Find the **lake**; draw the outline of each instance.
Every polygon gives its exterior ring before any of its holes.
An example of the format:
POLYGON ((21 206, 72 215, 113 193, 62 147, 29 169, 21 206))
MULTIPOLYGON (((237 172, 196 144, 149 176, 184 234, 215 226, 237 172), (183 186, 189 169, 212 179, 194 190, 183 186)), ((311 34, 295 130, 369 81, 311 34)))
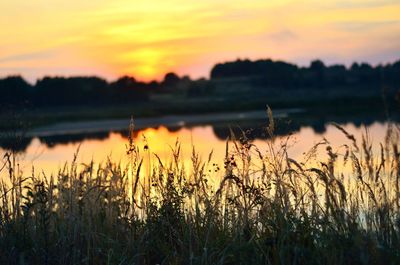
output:
MULTIPOLYGON (((154 153, 164 160, 171 159, 171 149, 178 140, 182 147, 182 157, 189 165, 193 146, 205 161, 212 150, 212 162, 218 165, 223 165, 225 154, 226 142, 230 134, 230 130, 240 137, 241 131, 247 132, 250 139, 261 151, 267 148, 268 139, 265 132, 265 127, 269 124, 266 112, 254 111, 256 112, 225 113, 205 115, 170 116, 155 118, 149 118, 133 119, 135 125, 134 134, 135 145, 143 152, 154 153)), ((128 160, 126 153, 129 119, 124 120, 109 120, 61 123, 35 129, 27 132, 25 139, 21 141, 17 158, 22 172, 30 172, 34 166, 36 172, 42 171, 46 174, 56 173, 67 162, 73 161, 74 154, 78 152, 77 162, 82 163, 88 163, 92 160, 99 163, 105 162, 109 156, 112 161, 124 163, 128 160)), ((331 123, 336 122, 359 140, 367 132, 375 147, 384 140, 388 123, 381 119, 374 117, 335 117, 311 118, 298 109, 274 111, 274 116, 277 120, 275 133, 281 140, 289 137, 289 155, 296 160, 301 160, 303 155, 315 144, 325 139, 332 143, 333 148, 342 148, 343 144, 350 144, 346 136, 331 123)), ((7 141, 3 141, 0 150, 2 158, 7 150, 7 141)), ((324 154, 325 150, 321 148, 320 153, 324 154)))

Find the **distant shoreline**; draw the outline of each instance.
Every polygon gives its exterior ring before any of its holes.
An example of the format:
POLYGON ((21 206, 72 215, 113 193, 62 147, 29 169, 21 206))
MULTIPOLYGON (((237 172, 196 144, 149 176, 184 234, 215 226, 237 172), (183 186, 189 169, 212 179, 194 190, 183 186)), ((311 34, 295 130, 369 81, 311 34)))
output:
MULTIPOLYGON (((234 121, 255 120, 267 119, 267 115, 265 111, 245 111, 241 112, 235 112, 215 113, 191 115, 168 115, 159 117, 143 118, 133 118, 135 129, 141 129, 151 127, 165 126, 168 127, 179 127, 187 125, 197 125, 211 123, 234 121)), ((128 128, 130 121, 129 119, 107 119, 103 120, 94 120, 70 122, 61 122, 46 126, 35 128, 24 133, 24 137, 41 137, 63 135, 68 135, 88 133, 96 133, 112 131, 120 131, 128 128)), ((291 109, 282 109, 274 111, 274 118, 285 118, 290 114, 303 113, 305 110, 298 108, 291 109)), ((6 131, 1 134, 6 134, 6 131)))

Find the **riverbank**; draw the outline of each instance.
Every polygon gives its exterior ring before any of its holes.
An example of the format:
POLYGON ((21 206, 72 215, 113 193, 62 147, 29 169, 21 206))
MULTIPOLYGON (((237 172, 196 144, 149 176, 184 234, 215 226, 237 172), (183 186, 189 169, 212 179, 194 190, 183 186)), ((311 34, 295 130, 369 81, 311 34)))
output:
POLYGON ((17 106, 4 108, 0 115, 0 131, 29 130, 54 124, 68 122, 83 122, 117 120, 121 119, 125 120, 132 116, 136 119, 147 118, 152 118, 156 119, 166 116, 191 115, 215 115, 220 116, 228 113, 247 112, 251 112, 264 110, 268 104, 273 110, 288 109, 300 109, 305 113, 313 113, 313 115, 351 115, 360 113, 367 114, 386 113, 386 108, 390 112, 399 110, 392 98, 386 103, 379 97, 353 98, 349 97, 345 97, 337 99, 320 99, 312 97, 308 98, 304 95, 300 97, 295 97, 288 99, 277 99, 267 97, 234 99, 225 98, 203 98, 191 99, 176 97, 171 97, 160 99, 154 99, 149 102, 141 102, 130 104, 106 105, 69 106, 46 108, 35 108, 31 106, 17 106))

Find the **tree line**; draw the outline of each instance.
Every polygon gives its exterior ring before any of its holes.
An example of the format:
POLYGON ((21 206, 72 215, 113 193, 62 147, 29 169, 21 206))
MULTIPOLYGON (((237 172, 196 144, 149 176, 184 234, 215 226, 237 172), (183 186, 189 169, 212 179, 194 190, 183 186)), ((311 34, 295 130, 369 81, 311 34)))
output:
POLYGON ((123 77, 113 82, 109 83, 104 79, 97 77, 46 77, 37 81, 35 85, 31 85, 20 76, 10 76, 0 80, 0 89, 1 93, 0 104, 14 104, 28 103, 37 106, 70 105, 75 105, 81 103, 89 104, 94 103, 117 103, 128 100, 130 101, 147 100, 147 90, 153 85, 140 82, 131 77, 123 77))
POLYGON ((300 67, 294 64, 281 61, 274 61, 269 59, 252 61, 250 60, 239 60, 217 64, 211 69, 211 80, 226 79, 234 79, 246 77, 255 85, 293 88, 304 87, 315 87, 319 88, 341 86, 349 86, 360 87, 381 85, 396 86, 400 85, 400 60, 391 64, 372 66, 367 63, 354 63, 349 67, 339 64, 327 66, 320 60, 313 60, 308 67, 300 67))
POLYGON ((234 80, 240 78, 248 81, 252 86, 263 87, 290 88, 299 88, 303 87, 321 89, 348 86, 353 88, 360 87, 375 87, 379 85, 385 85, 398 89, 400 82, 400 60, 390 64, 374 66, 364 63, 353 63, 350 68, 343 65, 335 65, 327 66, 320 60, 312 61, 308 67, 301 67, 287 62, 268 60, 239 60, 217 64, 212 68, 209 81, 205 79, 191 80, 189 76, 180 77, 174 73, 167 73, 162 81, 141 82, 130 76, 124 76, 111 83, 100 77, 45 77, 38 80, 34 85, 30 84, 20 76, 10 76, 0 79, 0 105, 3 107, 11 105, 27 104, 38 107, 49 106, 104 104, 115 104, 148 101, 151 94, 167 93, 172 94, 178 91, 189 97, 210 96, 216 83, 222 80, 234 80))

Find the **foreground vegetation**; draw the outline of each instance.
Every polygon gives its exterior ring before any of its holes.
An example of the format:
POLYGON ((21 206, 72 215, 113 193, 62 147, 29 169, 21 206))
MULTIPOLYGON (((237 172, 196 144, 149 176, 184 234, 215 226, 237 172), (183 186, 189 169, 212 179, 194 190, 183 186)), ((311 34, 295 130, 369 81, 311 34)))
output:
POLYGON ((399 129, 393 125, 389 127, 378 154, 373 153, 372 143, 366 134, 360 143, 351 135, 337 126, 348 137, 348 143, 330 143, 324 140, 311 148, 302 161, 296 161, 288 156, 290 138, 274 138, 274 121, 269 110, 269 124, 266 131, 269 136, 267 150, 260 150, 249 141, 245 132, 227 143, 224 165, 214 164, 212 154, 204 160, 193 149, 190 169, 184 164, 179 142, 172 149, 170 159, 164 161, 151 152, 151 145, 137 146, 131 137, 127 146, 127 155, 129 162, 127 166, 109 161, 102 165, 79 165, 75 159, 54 177, 33 171, 30 175, 21 172, 13 154, 7 154, 0 172, 3 178, 0 193, 0 264, 400 264, 400 170, 399 129), (351 168, 347 174, 345 168, 351 168))

